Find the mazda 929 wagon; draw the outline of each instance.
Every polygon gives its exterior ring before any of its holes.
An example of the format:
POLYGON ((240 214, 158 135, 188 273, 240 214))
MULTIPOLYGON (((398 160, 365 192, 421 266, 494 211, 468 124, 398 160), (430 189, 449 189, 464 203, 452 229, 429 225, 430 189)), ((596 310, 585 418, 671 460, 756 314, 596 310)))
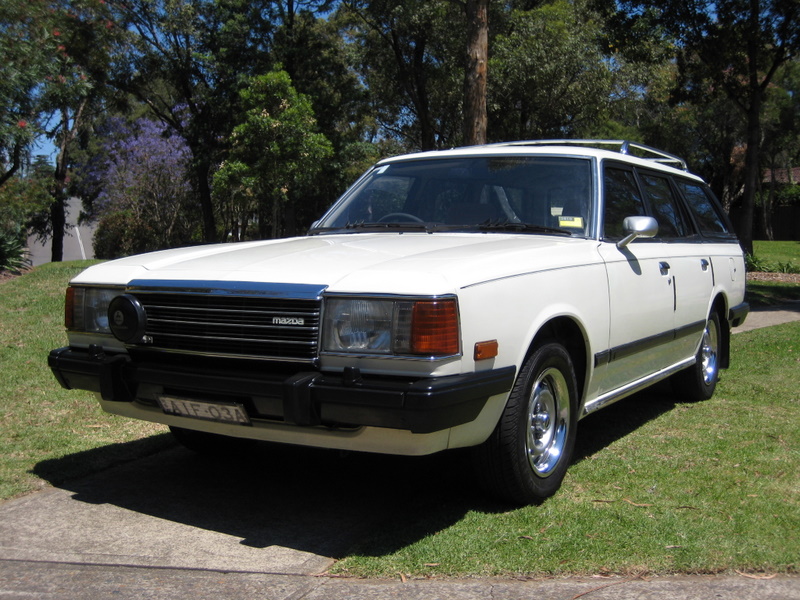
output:
POLYGON ((182 444, 211 453, 233 438, 400 455, 424 455, 457 448, 472 447, 477 477, 493 494, 520 504, 539 502, 557 491, 571 460, 579 419, 661 380, 670 379, 678 400, 709 399, 730 359, 730 330, 746 318, 744 254, 726 217, 708 186, 675 156, 639 144, 586 140, 518 142, 405 155, 380 161, 364 175, 301 237, 173 249, 94 265, 73 279, 66 292, 66 324, 69 346, 51 351, 48 363, 62 387, 94 391, 108 413, 166 424, 182 444))

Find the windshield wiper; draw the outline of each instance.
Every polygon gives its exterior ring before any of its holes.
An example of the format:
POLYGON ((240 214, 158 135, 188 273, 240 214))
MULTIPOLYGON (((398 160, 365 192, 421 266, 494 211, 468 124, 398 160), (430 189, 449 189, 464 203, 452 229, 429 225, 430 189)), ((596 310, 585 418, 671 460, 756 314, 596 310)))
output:
POLYGON ((425 223, 409 222, 348 222, 343 229, 350 230, 355 229, 373 231, 398 230, 427 231, 429 226, 425 223))
POLYGON ((478 224, 450 224, 406 222, 359 222, 349 222, 342 227, 335 227, 315 228, 309 231, 310 235, 321 233, 350 232, 374 232, 407 231, 417 232, 422 231, 430 233, 439 232, 467 232, 476 230, 490 232, 509 232, 540 233, 554 235, 571 236, 573 232, 563 229, 520 222, 504 221, 488 221, 478 224))
POLYGON ((487 221, 476 226, 480 231, 500 231, 513 232, 536 233, 571 236, 571 232, 565 229, 521 222, 503 221, 487 221))

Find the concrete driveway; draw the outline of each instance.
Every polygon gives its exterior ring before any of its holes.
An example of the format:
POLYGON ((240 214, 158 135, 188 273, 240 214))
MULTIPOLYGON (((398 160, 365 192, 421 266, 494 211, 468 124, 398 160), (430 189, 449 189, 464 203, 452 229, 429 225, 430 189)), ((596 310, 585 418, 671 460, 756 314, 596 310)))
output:
MULTIPOLYGON (((336 559, 345 556, 360 539, 395 512, 406 514, 410 505, 423 506, 445 493, 440 470, 452 457, 413 459, 340 454, 333 452, 265 445, 257 448, 248 458, 205 459, 176 446, 167 451, 0 505, 0 559, 89 564, 308 575, 323 573, 336 559)), ((49 465, 48 471, 57 470, 57 465, 49 465)))

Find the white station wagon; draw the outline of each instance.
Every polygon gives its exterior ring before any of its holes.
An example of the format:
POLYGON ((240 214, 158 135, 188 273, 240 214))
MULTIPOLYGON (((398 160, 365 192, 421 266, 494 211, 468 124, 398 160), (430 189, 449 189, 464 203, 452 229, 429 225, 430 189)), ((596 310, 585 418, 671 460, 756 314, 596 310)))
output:
POLYGON ((477 477, 493 494, 516 503, 535 503, 557 492, 571 460, 579 418, 668 377, 679 399, 706 399, 713 394, 720 370, 728 366, 730 329, 746 318, 744 256, 728 221, 706 184, 673 155, 634 143, 584 140, 518 142, 407 155, 383 160, 361 177, 303 237, 174 249, 94 265, 72 280, 66 294, 66 325, 70 346, 51 351, 48 364, 63 387, 96 391, 102 408, 110 413, 167 424, 180 442, 195 450, 213 452, 238 438, 377 453, 420 455, 473 446, 477 477))

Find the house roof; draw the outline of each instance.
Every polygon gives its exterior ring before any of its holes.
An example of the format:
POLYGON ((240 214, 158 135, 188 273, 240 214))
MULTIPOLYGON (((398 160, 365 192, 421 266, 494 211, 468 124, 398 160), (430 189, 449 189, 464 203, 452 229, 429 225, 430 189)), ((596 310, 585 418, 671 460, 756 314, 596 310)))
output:
POLYGON ((762 181, 767 182, 772 181, 772 176, 777 183, 787 183, 800 184, 800 167, 794 167, 790 169, 765 169, 763 172, 763 177, 762 181))

